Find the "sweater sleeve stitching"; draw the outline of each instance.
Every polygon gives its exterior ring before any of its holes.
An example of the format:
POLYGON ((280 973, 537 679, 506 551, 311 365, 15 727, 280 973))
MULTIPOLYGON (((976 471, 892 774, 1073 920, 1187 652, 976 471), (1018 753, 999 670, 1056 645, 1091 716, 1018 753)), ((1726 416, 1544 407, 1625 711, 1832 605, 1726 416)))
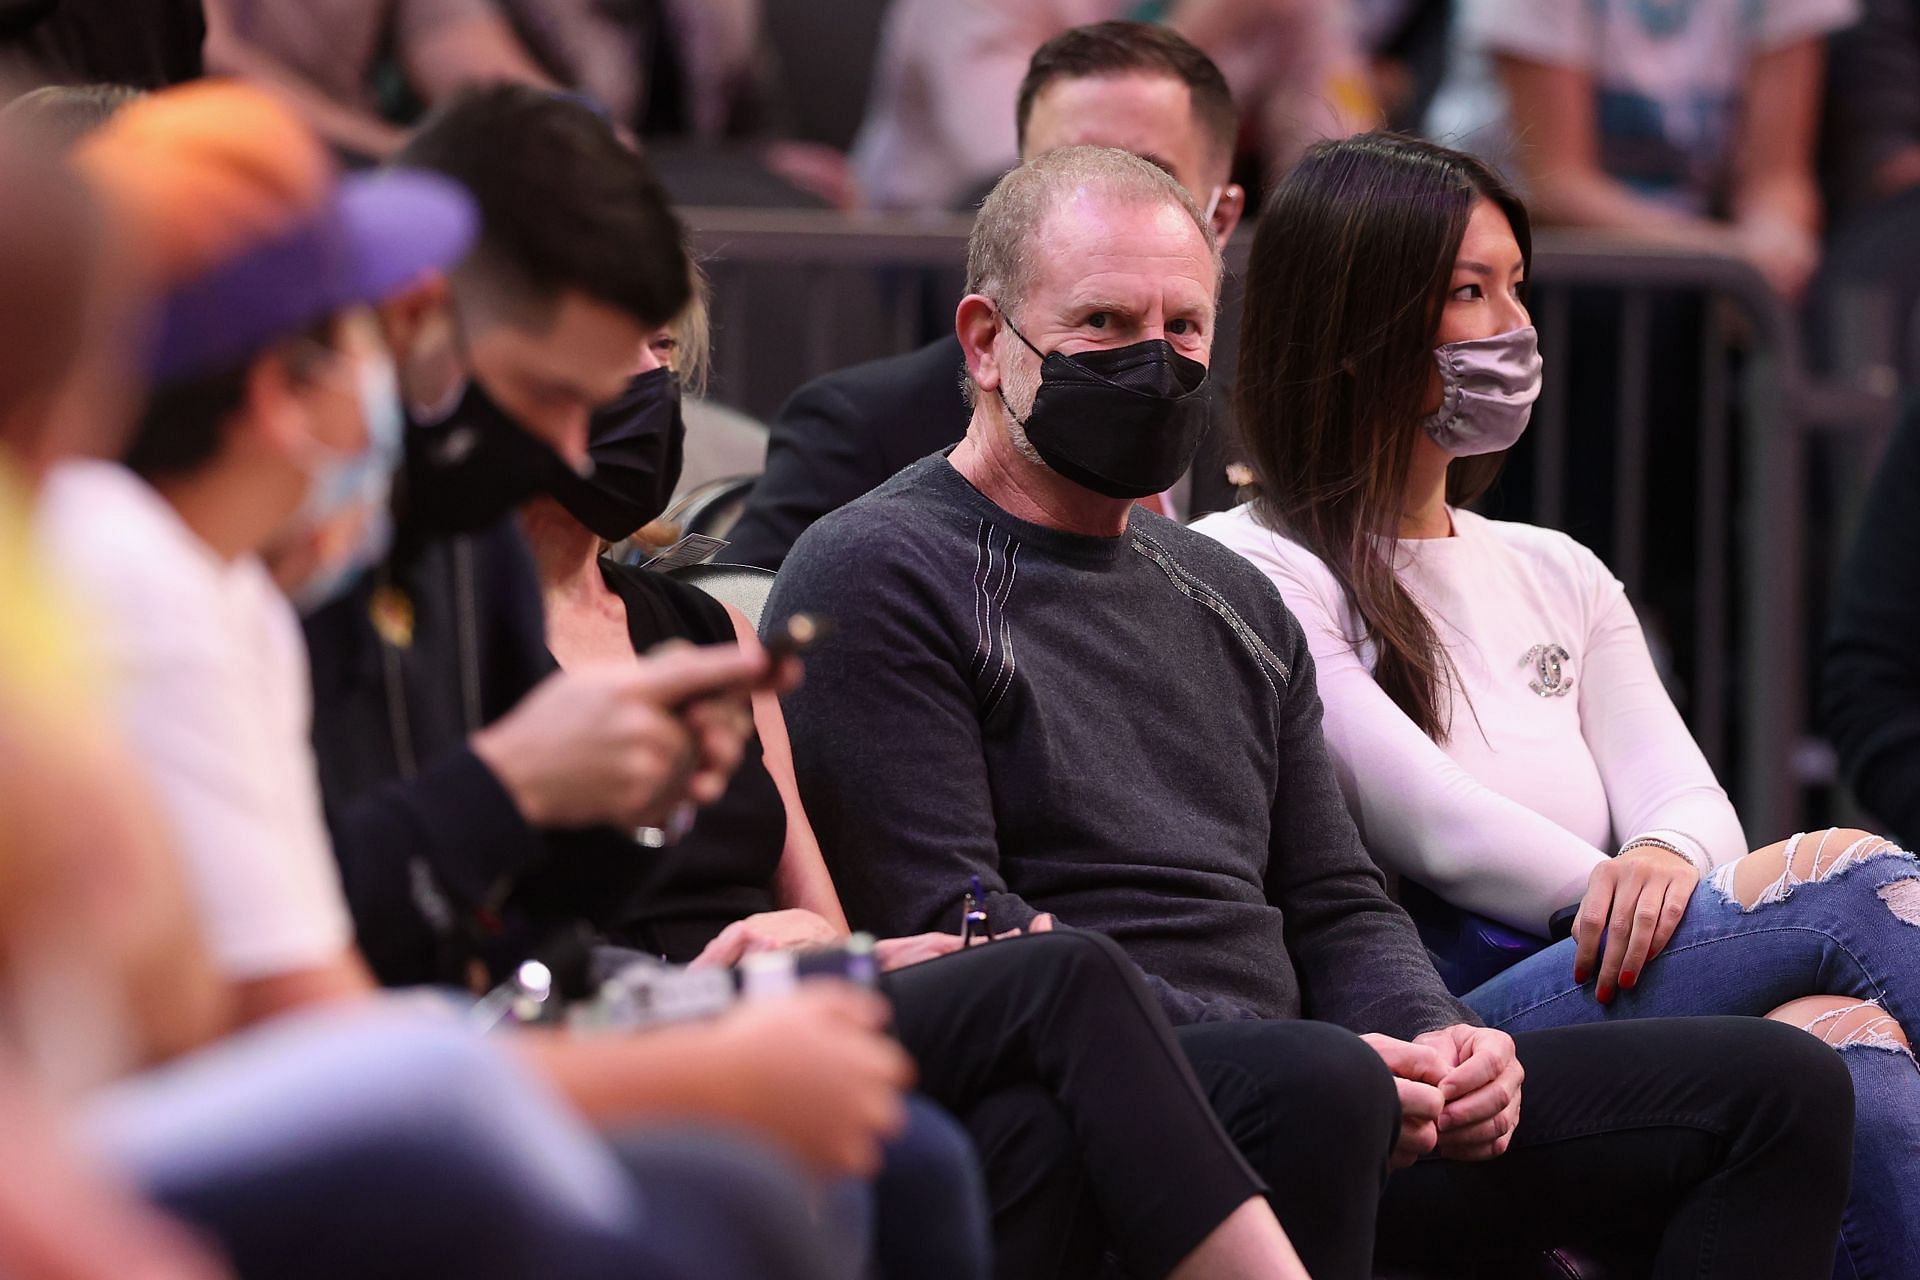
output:
POLYGON ((1017 570, 1019 544, 1006 535, 1000 549, 1000 572, 996 582, 992 526, 982 519, 976 541, 976 563, 973 576, 976 647, 970 674, 983 721, 994 714, 1013 687, 1015 670, 1010 624, 1007 612, 1017 570), (997 667, 992 663, 997 650, 999 660, 997 667))
POLYGON ((1131 543, 1132 549, 1159 566, 1175 587, 1190 598, 1206 606, 1222 618, 1261 668, 1271 690, 1277 699, 1280 691, 1266 674, 1268 670, 1279 677, 1281 685, 1290 684, 1291 672, 1287 663, 1276 655, 1254 628, 1213 588, 1184 569, 1156 542, 1147 536, 1135 533, 1131 543))

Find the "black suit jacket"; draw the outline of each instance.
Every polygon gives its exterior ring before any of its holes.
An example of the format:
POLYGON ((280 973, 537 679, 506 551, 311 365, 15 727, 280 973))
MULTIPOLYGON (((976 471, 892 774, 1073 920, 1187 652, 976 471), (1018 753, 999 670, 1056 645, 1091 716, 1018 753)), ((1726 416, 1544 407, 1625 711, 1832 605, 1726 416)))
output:
MULTIPOLYGON (((765 473, 756 485, 724 555, 727 561, 778 569, 795 541, 815 520, 867 493, 913 462, 960 442, 972 416, 961 387, 964 362, 958 337, 948 336, 910 353, 872 361, 822 375, 797 390, 784 405, 771 428, 765 473)), ((1228 508, 1238 500, 1226 474, 1232 439, 1226 416, 1227 396, 1218 373, 1213 380, 1212 425, 1191 470, 1190 516, 1228 508)))

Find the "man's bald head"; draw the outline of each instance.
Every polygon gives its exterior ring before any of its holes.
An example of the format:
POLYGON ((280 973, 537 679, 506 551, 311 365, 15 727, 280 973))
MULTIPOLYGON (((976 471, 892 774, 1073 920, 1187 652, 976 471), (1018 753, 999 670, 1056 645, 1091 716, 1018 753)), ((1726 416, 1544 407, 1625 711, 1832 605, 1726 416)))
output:
POLYGON ((1089 199, 1128 205, 1165 205, 1178 209, 1191 221, 1213 259, 1216 294, 1220 269, 1218 248, 1210 224, 1187 190, 1160 168, 1127 152, 1105 147, 1071 146, 1052 151, 1011 171, 995 187, 982 206, 969 237, 967 293, 986 296, 1017 315, 1021 310, 1044 246, 1049 221, 1057 215, 1071 216, 1075 203, 1089 199))

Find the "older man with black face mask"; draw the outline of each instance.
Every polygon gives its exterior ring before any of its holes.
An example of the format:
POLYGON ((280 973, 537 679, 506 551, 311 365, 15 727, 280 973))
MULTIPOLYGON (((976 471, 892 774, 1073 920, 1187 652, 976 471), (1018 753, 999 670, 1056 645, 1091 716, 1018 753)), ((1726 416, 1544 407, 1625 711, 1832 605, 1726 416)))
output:
MULTIPOLYGON (((1239 225, 1247 193, 1230 180, 1238 118, 1226 79, 1205 53, 1165 26, 1112 20, 1066 30, 1035 51, 1019 90, 1016 117, 1021 154, 1027 160, 1066 145, 1099 145, 1127 150, 1166 170, 1201 205, 1219 242, 1224 245, 1239 225)), ((765 473, 754 489, 725 559, 775 569, 811 522, 870 490, 911 462, 957 442, 966 431, 969 409, 960 387, 965 362, 958 341, 949 334, 916 351, 830 372, 796 391, 771 426, 765 473)), ((1225 398, 1217 386, 1212 393, 1211 423, 1188 471, 1145 499, 1165 514, 1186 518, 1230 507, 1238 500, 1228 473, 1229 437, 1225 398)))
MULTIPOLYGON (((1038 916, 1111 935, 1146 974, 1223 1118, 1271 1189, 1277 1215, 1317 1280, 1368 1276, 1375 1244, 1394 1259, 1476 1258, 1629 1233, 1660 1252, 1655 1274, 1736 1275, 1718 1229, 1844 1156, 1848 1087, 1818 1050, 1755 1020, 1649 1021, 1511 1036, 1481 1026, 1445 989, 1361 844, 1326 756, 1307 640, 1263 575, 1198 535, 1135 504, 1186 467, 1201 431, 1220 265, 1206 221, 1188 194, 1158 169, 1119 151, 1066 147, 1014 171, 985 202, 969 247, 969 292, 955 315, 975 403, 966 439, 814 525, 786 561, 765 616, 769 630, 801 611, 838 623, 786 705, 798 777, 852 925, 895 933, 956 926, 973 885, 994 931, 1023 926, 1038 916)), ((1803 1227, 1834 1230, 1839 1202, 1822 1200, 1803 1227)))

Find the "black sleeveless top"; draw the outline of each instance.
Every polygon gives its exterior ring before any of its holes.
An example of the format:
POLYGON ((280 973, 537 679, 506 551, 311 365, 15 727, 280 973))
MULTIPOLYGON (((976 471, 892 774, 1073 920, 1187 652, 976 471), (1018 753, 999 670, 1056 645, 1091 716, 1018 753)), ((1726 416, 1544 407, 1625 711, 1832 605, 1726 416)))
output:
MULTIPOLYGON (((774 910, 773 881, 785 843, 786 819, 782 799, 765 764, 758 735, 749 738, 740 766, 720 801, 700 811, 692 830, 675 845, 664 850, 633 849, 630 857, 641 878, 629 884, 617 908, 606 915, 601 928, 610 940, 678 962, 690 960, 727 925, 750 914, 774 910)), ((625 604, 630 638, 640 654, 667 640, 679 639, 698 644, 735 643, 732 620, 722 604, 701 590, 662 574, 601 560, 603 579, 625 604)))

